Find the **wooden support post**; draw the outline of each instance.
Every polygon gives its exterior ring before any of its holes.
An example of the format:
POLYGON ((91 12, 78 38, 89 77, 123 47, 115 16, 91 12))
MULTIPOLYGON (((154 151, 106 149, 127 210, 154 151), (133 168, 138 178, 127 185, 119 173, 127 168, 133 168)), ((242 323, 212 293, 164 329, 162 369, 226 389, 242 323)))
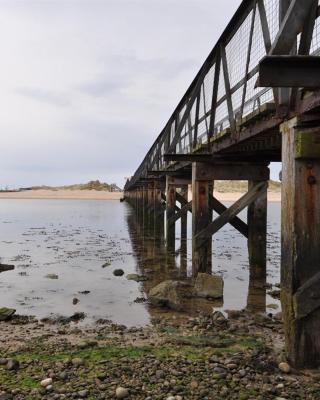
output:
MULTIPOLYGON (((183 213, 185 214, 181 215, 181 244, 184 240, 185 243, 187 239, 187 213, 183 213)), ((182 185, 181 188, 180 194, 187 202, 188 200, 188 185, 182 185)))
POLYGON ((160 181, 155 181, 154 190, 154 211, 155 229, 155 233, 157 237, 161 240, 165 239, 164 238, 164 209, 162 203, 162 193, 165 189, 163 183, 160 181))
MULTIPOLYGON (((266 258, 267 236, 267 181, 261 191, 259 197, 248 206, 247 216, 248 234, 248 247, 249 257, 250 275, 253 281, 257 281, 266 283, 266 258)), ((248 188, 249 191, 260 182, 258 181, 249 181, 248 188)))
POLYGON ((212 262, 211 264, 212 250, 212 239, 211 237, 204 241, 201 246, 198 246, 196 235, 208 226, 212 220, 212 211, 209 203, 209 199, 212 189, 212 181, 206 179, 202 180, 198 173, 198 163, 193 163, 192 166, 192 255, 193 275, 196 276, 198 272, 211 272, 212 262))
POLYGON ((147 188, 148 194, 148 211, 152 212, 154 207, 154 182, 150 182, 149 184, 148 182, 148 190, 147 188))
MULTIPOLYGON (((182 277, 186 277, 187 275, 187 226, 188 212, 187 212, 182 215, 181 216, 181 222, 180 220, 181 227, 181 231, 180 252, 180 276, 182 277)), ((188 185, 182 185, 181 188, 180 194, 188 203, 188 185)))
POLYGON ((170 183, 170 177, 167 176, 166 179, 166 238, 167 248, 168 252, 173 253, 175 250, 175 222, 171 220, 173 219, 175 213, 176 201, 176 186, 170 183))
POLYGON ((281 125, 282 139, 282 216, 281 297, 286 343, 286 351, 289 361, 296 367, 320 367, 320 361, 320 228, 320 126, 319 122, 313 127, 304 125, 295 118, 281 125))

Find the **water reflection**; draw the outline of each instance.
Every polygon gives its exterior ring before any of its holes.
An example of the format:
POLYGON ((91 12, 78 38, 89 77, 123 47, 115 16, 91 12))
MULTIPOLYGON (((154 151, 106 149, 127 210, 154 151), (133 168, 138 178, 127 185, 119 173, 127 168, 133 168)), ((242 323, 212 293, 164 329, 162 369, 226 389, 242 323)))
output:
MULTIPOLYGON (((131 206, 127 216, 128 230, 137 263, 137 270, 143 275, 147 275, 149 279, 143 283, 143 289, 146 294, 155 286, 166 280, 179 280, 185 283, 185 289, 182 294, 182 302, 184 306, 183 310, 189 314, 194 314, 200 311, 208 313, 214 309, 224 309, 224 303, 223 298, 219 300, 212 300, 196 298, 191 295, 195 278, 191 266, 191 261, 188 257, 188 238, 184 235, 177 238, 177 243, 178 250, 174 253, 168 253, 165 246, 163 225, 164 215, 159 215, 155 218, 152 212, 146 212, 142 213, 131 206)), ((256 270, 249 273, 246 308, 252 312, 265 312, 267 296, 266 289, 266 274, 262 271, 256 270)), ((148 310, 152 314, 161 312, 152 308, 148 310)), ((235 308, 240 308, 234 301, 235 308)))
MULTIPOLYGON (((187 238, 180 240, 180 249, 175 253, 167 253, 162 230, 158 228, 157 221, 151 213, 147 213, 141 214, 132 207, 130 211, 127 215, 127 221, 129 234, 137 263, 137 269, 140 274, 148 276, 148 280, 142 283, 144 292, 148 293, 153 287, 166 280, 179 280, 182 284, 178 292, 182 306, 182 312, 188 315, 196 315, 200 311, 211 314, 213 307, 222 307, 223 303, 222 299, 216 300, 209 300, 192 296, 192 292, 194 284, 194 276, 188 276, 187 238)), ((165 313, 169 314, 173 312, 172 310, 161 310, 149 305, 149 311, 152 317, 156 317, 160 314, 165 313)))

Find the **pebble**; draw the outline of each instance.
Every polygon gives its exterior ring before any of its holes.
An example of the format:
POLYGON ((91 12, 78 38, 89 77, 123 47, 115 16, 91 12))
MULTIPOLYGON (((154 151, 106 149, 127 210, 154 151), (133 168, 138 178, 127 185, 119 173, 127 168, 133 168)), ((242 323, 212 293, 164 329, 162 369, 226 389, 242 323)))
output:
POLYGON ((128 389, 127 389, 123 387, 117 387, 116 390, 116 398, 119 399, 123 399, 127 397, 128 397, 129 393, 128 389))
POLYGON ((196 389, 198 386, 198 382, 193 380, 192 382, 191 380, 190 386, 192 390, 196 389))
POLYGON ((40 384, 42 387, 46 387, 52 384, 52 378, 47 378, 43 379, 40 383, 40 384))
POLYGON ((121 269, 116 269, 113 271, 113 275, 116 276, 122 276, 124 275, 124 271, 121 269))
POLYGON ((78 367, 83 365, 84 363, 82 359, 80 358, 75 358, 71 360, 71 363, 74 365, 72 366, 78 367))
POLYGON ((9 359, 7 362, 6 368, 9 370, 18 370, 20 365, 18 360, 13 359, 9 359))
POLYGON ((81 398, 84 398, 88 396, 89 392, 87 389, 83 389, 85 390, 81 390, 78 392, 78 396, 81 398))
POLYGON ((287 374, 288 373, 290 373, 291 369, 290 365, 286 362, 281 362, 280 364, 279 362, 278 368, 283 372, 287 374))

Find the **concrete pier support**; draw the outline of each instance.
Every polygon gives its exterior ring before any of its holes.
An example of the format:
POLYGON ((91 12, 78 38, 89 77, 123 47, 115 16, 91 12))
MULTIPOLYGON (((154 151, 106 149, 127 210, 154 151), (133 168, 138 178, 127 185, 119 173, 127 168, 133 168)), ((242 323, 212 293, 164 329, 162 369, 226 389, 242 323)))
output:
POLYGON ((211 235, 200 247, 196 235, 207 227, 212 221, 212 211, 209 200, 212 192, 212 182, 205 177, 201 179, 201 173, 198 172, 199 164, 195 162, 192 165, 192 261, 193 275, 196 276, 198 272, 210 272, 212 267, 211 256, 212 258, 212 240, 211 235))
POLYGON ((296 367, 320 367, 320 238, 320 128, 319 122, 305 124, 295 118, 281 125, 282 139, 282 244, 281 267, 281 296, 286 342, 286 351, 289 361, 296 367))
POLYGON ((175 215, 176 197, 176 185, 170 182, 170 177, 167 176, 166 179, 166 237, 167 251, 173 253, 175 250, 175 222, 173 219, 175 215))

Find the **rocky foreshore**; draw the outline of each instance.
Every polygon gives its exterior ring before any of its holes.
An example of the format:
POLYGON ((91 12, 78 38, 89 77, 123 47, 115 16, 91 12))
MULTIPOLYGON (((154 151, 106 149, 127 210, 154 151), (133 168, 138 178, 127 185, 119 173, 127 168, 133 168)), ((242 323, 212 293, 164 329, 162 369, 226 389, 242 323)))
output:
POLYGON ((218 311, 209 316, 200 315, 196 318, 177 319, 173 318, 154 321, 152 325, 140 328, 127 328, 104 320, 94 326, 81 328, 69 319, 54 321, 50 320, 40 321, 31 318, 15 316, 9 321, 1 321, 0 347, 1 351, 0 368, 0 399, 32 400, 39 399, 132 399, 155 400, 208 399, 267 400, 320 399, 320 381, 318 371, 295 371, 286 361, 283 354, 283 334, 280 316, 251 315, 247 312, 229 312, 227 318, 218 311))

